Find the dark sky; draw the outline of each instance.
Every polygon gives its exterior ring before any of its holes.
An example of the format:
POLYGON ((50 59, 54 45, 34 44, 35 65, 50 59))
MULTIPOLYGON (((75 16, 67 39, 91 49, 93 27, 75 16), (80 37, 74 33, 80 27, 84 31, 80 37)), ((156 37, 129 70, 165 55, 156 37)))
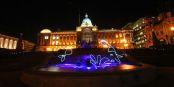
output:
POLYGON ((18 1, 14 0, 12 1, 0 2, 0 33, 1 33, 13 36, 18 36, 18 33, 24 33, 24 38, 31 41, 36 42, 37 38, 37 33, 44 28, 48 28, 54 31, 58 29, 65 30, 74 30, 74 32, 77 25, 78 27, 79 21, 79 13, 80 15, 81 21, 84 17, 85 13, 88 13, 90 19, 92 20, 93 24, 95 24, 100 28, 98 29, 109 28, 120 28, 130 22, 136 21, 138 18, 146 16, 156 16, 161 10, 162 9, 166 8, 166 4, 170 4, 168 8, 171 8, 171 2, 173 4, 172 0, 139 0, 115 0, 111 1, 107 0, 98 0, 100 1, 88 0, 74 1, 70 0, 44 1, 28 1, 24 0, 18 1))

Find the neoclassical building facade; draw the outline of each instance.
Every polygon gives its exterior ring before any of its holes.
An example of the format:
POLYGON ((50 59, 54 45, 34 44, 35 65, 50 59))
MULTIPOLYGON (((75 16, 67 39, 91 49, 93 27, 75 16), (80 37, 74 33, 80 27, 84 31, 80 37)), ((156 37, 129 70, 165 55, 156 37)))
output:
POLYGON ((53 32, 49 29, 42 29, 38 35, 38 46, 37 50, 40 51, 57 51, 61 49, 65 49, 82 48, 88 47, 97 48, 106 48, 107 46, 100 43, 101 40, 104 40, 108 42, 108 43, 116 48, 121 49, 130 49, 134 48, 132 38, 133 32, 132 30, 116 29, 98 29, 97 26, 94 26, 91 21, 88 17, 87 13, 80 26, 76 27, 76 30, 72 31, 65 31, 53 32))
POLYGON ((1 34, 0 35, 0 48, 9 49, 16 49, 17 45, 18 38, 13 37, 1 34))
MULTIPOLYGON (((17 50, 18 46, 19 48, 20 39, 15 37, 9 36, 8 35, 0 34, 0 49, 6 49, 13 50, 17 50)), ((35 44, 26 40, 22 40, 21 42, 22 44, 21 45, 21 49, 26 52, 28 52, 32 50, 35 45, 35 44)))

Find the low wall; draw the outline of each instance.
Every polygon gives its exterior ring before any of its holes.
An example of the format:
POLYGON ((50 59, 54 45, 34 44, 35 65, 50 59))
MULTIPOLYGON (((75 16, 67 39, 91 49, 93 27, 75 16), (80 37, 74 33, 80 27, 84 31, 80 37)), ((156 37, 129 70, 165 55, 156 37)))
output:
POLYGON ((27 84, 32 87, 107 87, 111 86, 118 87, 126 87, 135 86, 139 85, 146 84, 154 80, 157 74, 155 69, 149 68, 145 68, 147 69, 143 69, 131 71, 125 71, 123 72, 121 71, 109 73, 78 73, 67 73, 49 72, 28 72, 23 72, 22 76, 21 78, 24 83, 27 84))

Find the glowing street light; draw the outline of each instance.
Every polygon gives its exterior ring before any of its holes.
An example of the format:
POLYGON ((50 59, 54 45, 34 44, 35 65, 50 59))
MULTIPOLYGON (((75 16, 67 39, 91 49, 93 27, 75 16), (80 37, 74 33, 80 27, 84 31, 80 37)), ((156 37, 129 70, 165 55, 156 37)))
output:
POLYGON ((174 27, 173 26, 170 28, 172 32, 173 30, 174 32, 174 27))

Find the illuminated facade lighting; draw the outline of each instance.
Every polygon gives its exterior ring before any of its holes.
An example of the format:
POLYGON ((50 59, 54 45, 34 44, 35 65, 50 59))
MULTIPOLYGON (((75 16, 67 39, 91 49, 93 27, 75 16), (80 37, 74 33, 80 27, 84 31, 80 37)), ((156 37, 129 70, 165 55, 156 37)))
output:
MULTIPOLYGON (((17 48, 17 43, 19 43, 18 40, 19 42, 19 38, 17 38, 5 35, 1 34, 0 35, 0 48, 12 50, 17 48)), ((31 42, 24 40, 23 39, 21 43, 23 44, 21 46, 22 50, 26 52, 31 51, 31 48, 32 50, 35 44, 31 42)))
POLYGON ((47 50, 45 51, 51 51, 53 50, 49 47, 45 49, 47 50))
POLYGON ((52 45, 55 45, 55 41, 52 41, 52 45))
POLYGON ((47 29, 43 29, 40 33, 51 33, 51 30, 47 29))
POLYGON ((53 40, 57 38, 55 36, 51 37, 53 38, 53 40))
POLYGON ((98 29, 97 26, 93 26, 93 25, 90 19, 89 19, 87 14, 86 13, 85 17, 82 22, 81 26, 76 27, 76 31, 67 31, 51 32, 51 30, 47 29, 45 30, 44 28, 38 35, 38 45, 39 43, 38 51, 48 51, 47 48, 49 48, 49 50, 56 51, 60 50, 61 49, 65 49, 82 48, 84 44, 90 44, 90 47, 105 48, 109 47, 106 45, 102 45, 99 41, 103 39, 104 39, 109 42, 108 43, 113 45, 116 48, 121 49, 125 49, 124 44, 125 43, 129 44, 129 48, 128 46, 127 49, 131 49, 134 48, 133 44, 132 35, 133 31, 131 30, 122 30, 111 28, 113 29, 98 29), (129 36, 125 38, 124 35, 125 35, 129 36), (124 39, 126 40, 121 40, 124 39))
POLYGON ((118 35, 116 35, 116 38, 118 38, 118 35))
POLYGON ((8 48, 8 43, 9 39, 5 39, 4 48, 8 48))
POLYGON ((49 36, 45 36, 45 39, 49 39, 49 36))
POLYGON ((119 35, 120 39, 122 36, 121 32, 119 35))
POLYGON ((13 40, 10 40, 9 43, 9 49, 13 49, 12 47, 13 43, 13 40))
POLYGON ((103 45, 103 48, 108 48, 108 46, 107 45, 103 45))
POLYGON ((135 43, 135 48, 148 48, 152 46, 159 45, 159 46, 162 45, 173 45, 174 43, 174 38, 173 40, 174 36, 174 28, 173 23, 174 25, 174 18, 172 14, 171 16, 172 12, 163 12, 165 13, 161 13, 156 17, 144 17, 139 19, 135 22, 130 25, 131 29, 133 29, 133 37, 134 35, 133 39, 135 43), (155 37, 157 38, 156 41, 152 38, 155 37), (152 34, 153 33, 155 34, 152 34))
POLYGON ((58 41, 56 41, 56 45, 58 45, 58 41))
POLYGON ((128 47, 128 44, 124 44, 125 47, 128 47))
POLYGON ((56 36, 56 39, 59 39, 59 36, 56 36))

